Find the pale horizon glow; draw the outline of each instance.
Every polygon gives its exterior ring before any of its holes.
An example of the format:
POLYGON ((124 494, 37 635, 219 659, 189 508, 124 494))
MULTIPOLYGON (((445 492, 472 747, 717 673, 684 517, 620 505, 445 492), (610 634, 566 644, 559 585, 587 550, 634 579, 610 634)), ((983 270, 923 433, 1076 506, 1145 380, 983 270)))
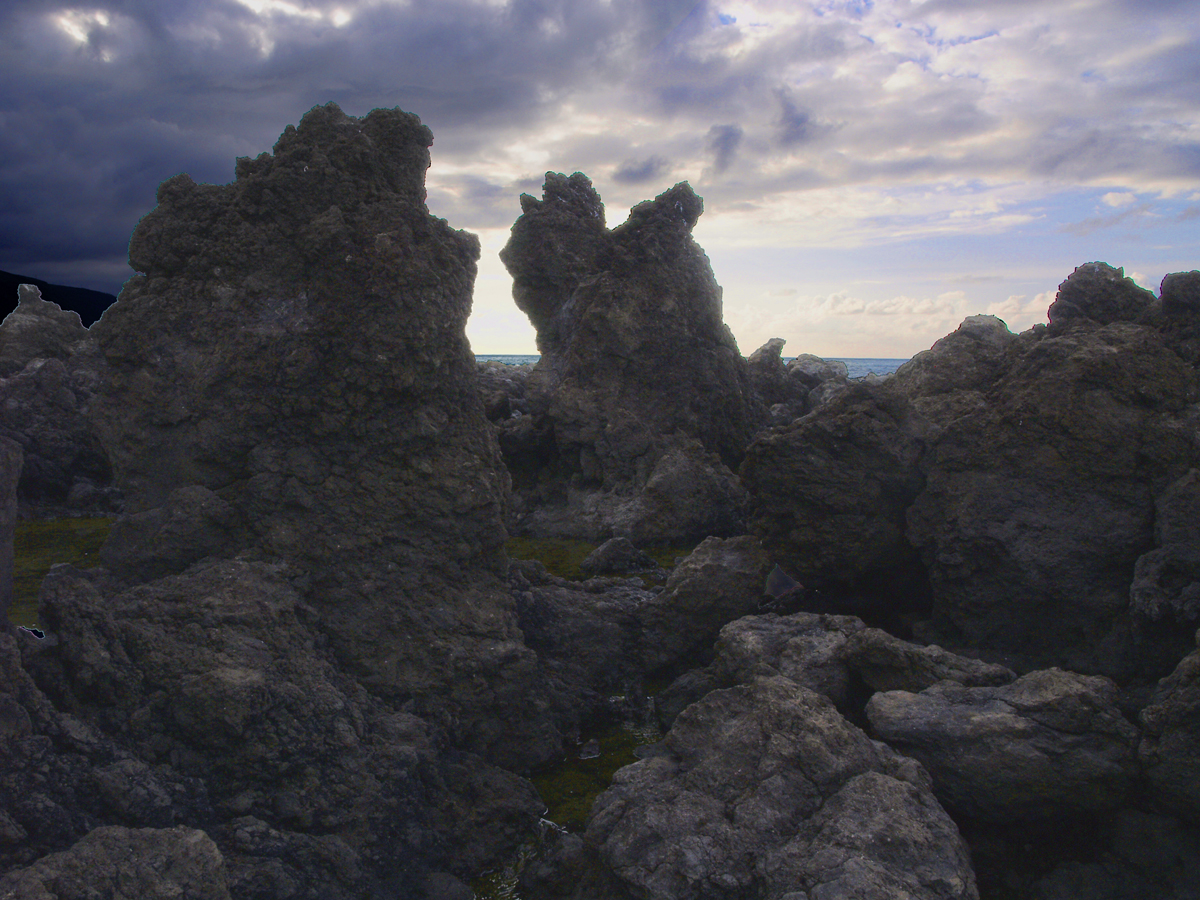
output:
POLYGON ((1200 21, 1188 3, 1165 0, 1088 0, 1078 3, 861 0, 702 2, 663 0, 452 0, 440 5, 391 0, 248 0, 218 6, 165 0, 149 11, 14 0, 0 15, 19 52, 8 54, 0 86, 0 182, 10 203, 0 213, 0 269, 114 292, 128 275, 124 247, 137 218, 153 207, 156 184, 180 171, 217 184, 231 179, 234 157, 262 153, 310 107, 334 100, 351 116, 394 105, 419 114, 435 135, 428 186, 430 212, 480 236, 483 249, 468 336, 479 354, 536 353, 533 329, 511 300, 511 281, 498 258, 525 192, 539 196, 545 171, 585 172, 604 199, 610 228, 633 206, 686 179, 706 203, 694 233, 724 290, 724 316, 745 355, 773 336, 786 339, 785 355, 903 358, 928 347, 973 313, 997 314, 1016 332, 1042 321, 1059 283, 1083 262, 1106 261, 1156 293, 1163 274, 1200 268, 1200 21))

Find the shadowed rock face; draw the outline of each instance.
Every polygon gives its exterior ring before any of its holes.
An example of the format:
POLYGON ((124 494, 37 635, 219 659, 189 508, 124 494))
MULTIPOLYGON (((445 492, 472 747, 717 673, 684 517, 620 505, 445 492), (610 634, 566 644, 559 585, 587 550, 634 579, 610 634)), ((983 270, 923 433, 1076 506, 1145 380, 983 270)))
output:
POLYGON ((627 536, 637 541, 728 533, 740 527, 740 493, 728 469, 738 464, 756 420, 764 415, 753 401, 747 367, 722 317, 721 294, 705 255, 690 235, 704 204, 685 182, 633 208, 626 223, 610 231, 605 228, 603 204, 586 176, 547 173, 543 199, 522 195, 522 214, 500 256, 514 277, 514 299, 536 327, 542 359, 527 382, 533 417, 506 423, 500 439, 530 505, 558 505, 567 510, 557 518, 548 509, 532 510, 521 523, 532 530, 590 537, 627 536))
POLYGON ((426 212, 424 184, 432 135, 414 114, 379 109, 358 120, 331 105, 315 108, 282 134, 271 155, 239 159, 235 183, 199 186, 184 174, 162 183, 156 208, 141 220, 130 241, 130 263, 138 272, 93 330, 107 364, 107 387, 94 416, 138 526, 106 550, 105 564, 125 578, 161 575, 192 560, 177 526, 192 521, 205 530, 204 543, 227 557, 243 551, 289 561, 341 664, 379 695, 427 709, 468 745, 514 762, 552 752, 552 732, 527 717, 535 656, 522 645, 502 577, 507 476, 478 395, 474 362, 464 334, 479 251, 478 240, 426 212), (174 513, 197 500, 175 493, 185 487, 209 493, 201 505, 220 514, 199 519, 174 513), (169 534, 171 544, 156 567, 152 536, 169 534), (509 730, 516 749, 498 750, 509 730))

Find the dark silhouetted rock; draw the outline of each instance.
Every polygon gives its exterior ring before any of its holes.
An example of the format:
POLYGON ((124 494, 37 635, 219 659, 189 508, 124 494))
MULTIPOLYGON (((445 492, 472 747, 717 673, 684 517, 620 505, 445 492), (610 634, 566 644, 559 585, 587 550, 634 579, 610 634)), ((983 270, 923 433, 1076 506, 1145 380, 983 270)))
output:
POLYGON ((842 718, 827 700, 784 678, 762 678, 749 685, 713 692, 681 713, 664 741, 664 752, 621 770, 593 807, 585 838, 608 870, 627 887, 628 895, 651 900, 674 900, 681 897, 850 897, 977 898, 967 849, 954 824, 933 797, 925 771, 868 738, 842 718))
MULTIPOLYGON (((1150 704, 1139 714, 1145 733, 1138 752, 1150 786, 1150 796, 1158 806, 1195 824, 1200 824, 1200 650, 1196 650, 1182 660, 1171 674, 1160 682, 1150 704)), ((1200 646, 1200 631, 1195 638, 1200 646)))
POLYGON ((1072 321, 1088 320, 1101 325, 1123 322, 1133 323, 1139 320, 1155 300, 1154 295, 1123 275, 1123 268, 1114 268, 1103 262, 1092 262, 1080 266, 1060 285, 1056 298, 1049 308, 1047 315, 1052 325, 1058 325, 1072 321))
POLYGON ((143 898, 147 900, 228 900, 231 896, 227 884, 223 857, 214 842, 202 831, 184 827, 165 829, 133 829, 112 826, 95 829, 69 849, 47 856, 28 867, 0 875, 0 896, 14 900, 91 900, 98 897, 143 898))
POLYGON ((477 368, 464 334, 479 251, 478 240, 427 213, 424 184, 432 135, 414 114, 380 109, 356 120, 331 104, 315 108, 282 134, 272 153, 238 160, 235 183, 200 186, 183 174, 162 183, 156 208, 141 220, 130 242, 130 262, 138 273, 92 330, 107 363, 105 395, 93 412, 133 516, 150 515, 118 530, 106 557, 115 571, 152 572, 146 549, 160 545, 165 566, 185 561, 168 499, 180 488, 200 487, 220 499, 207 501, 204 547, 230 556, 242 551, 290 561, 342 667, 383 697, 408 702, 448 727, 461 744, 519 766, 554 755, 559 739, 537 694, 536 658, 523 644, 505 584, 503 504, 509 481, 479 396, 477 368), (228 519, 238 525, 231 543, 221 545, 215 525, 228 519), (130 540, 131 528, 152 541, 130 540))
POLYGON ((533 533, 598 539, 618 535, 640 542, 665 542, 741 531, 740 493, 730 469, 738 464, 754 426, 765 414, 755 402, 746 365, 722 319, 721 294, 705 255, 690 235, 704 205, 685 182, 633 208, 627 221, 611 232, 605 228, 603 205, 586 176, 547 173, 542 200, 522 194, 522 213, 501 256, 514 278, 514 299, 537 329, 541 359, 526 383, 533 420, 502 423, 501 444, 511 467, 518 496, 515 512, 519 528, 533 533))
POLYGON ((874 605, 895 603, 901 592, 897 588, 919 568, 917 555, 905 536, 905 513, 921 489, 924 481, 917 465, 922 449, 921 426, 914 422, 910 404, 886 386, 853 384, 843 390, 817 413, 763 434, 750 446, 740 474, 751 495, 752 530, 759 535, 768 554, 807 587, 845 596, 842 612, 860 613, 874 605))
POLYGON ((1163 313, 1170 317, 1189 318, 1200 316, 1200 269, 1188 272, 1172 273, 1164 276, 1160 288, 1160 297, 1163 313))
POLYGON ((526 399, 525 383, 533 368, 532 364, 516 365, 508 364, 495 360, 477 361, 477 367, 480 389, 484 402, 486 415, 490 422, 498 422, 514 417, 518 417, 529 412, 529 405, 526 399))
POLYGON ((1110 680, 1051 669, 1031 673, 1000 687, 964 687, 943 681, 919 693, 897 691, 875 694, 865 708, 874 733, 892 747, 920 761, 929 769, 938 798, 950 809, 983 820, 1005 822, 1119 808, 1128 800, 1138 775, 1136 752, 1138 733, 1116 707, 1116 688, 1110 680))

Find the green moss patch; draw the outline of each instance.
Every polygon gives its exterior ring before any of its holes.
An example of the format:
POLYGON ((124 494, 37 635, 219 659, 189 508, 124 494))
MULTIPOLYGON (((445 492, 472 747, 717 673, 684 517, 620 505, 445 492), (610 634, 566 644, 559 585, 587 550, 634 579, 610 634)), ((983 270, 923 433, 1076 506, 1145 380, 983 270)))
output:
POLYGON ((96 555, 111 529, 113 520, 109 518, 64 518, 60 519, 17 522, 14 538, 14 602, 9 611, 9 619, 12 624, 30 626, 37 625, 37 597, 42 580, 54 564, 67 563, 83 568, 93 567, 97 561, 96 555))

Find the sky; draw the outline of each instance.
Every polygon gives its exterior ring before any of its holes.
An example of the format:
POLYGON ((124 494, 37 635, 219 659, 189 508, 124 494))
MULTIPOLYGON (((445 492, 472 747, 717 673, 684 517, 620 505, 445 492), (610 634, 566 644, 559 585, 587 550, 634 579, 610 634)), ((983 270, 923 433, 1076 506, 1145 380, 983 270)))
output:
POLYGON ((1083 262, 1105 260, 1156 293, 1163 274, 1200 268, 1200 18, 1194 0, 818 0, 814 2, 647 0, 197 0, 5 0, 0 16, 6 51, 0 63, 0 270, 116 293, 127 278, 128 235, 154 203, 157 184, 181 171, 208 183, 232 181, 235 158, 269 151, 285 127, 331 99, 351 116, 396 106, 419 115, 435 134, 427 182, 429 211, 481 237, 483 251, 468 334, 476 354, 536 353, 533 328, 511 300, 511 281, 497 256, 520 212, 520 193, 540 194, 545 171, 586 172, 604 200, 610 228, 625 220, 629 207, 686 180, 704 198, 705 212, 694 231, 724 289, 724 316, 746 356, 772 336, 786 339, 785 355, 904 358, 929 347, 971 314, 997 314, 1016 332, 1042 321, 1059 283, 1083 262))

